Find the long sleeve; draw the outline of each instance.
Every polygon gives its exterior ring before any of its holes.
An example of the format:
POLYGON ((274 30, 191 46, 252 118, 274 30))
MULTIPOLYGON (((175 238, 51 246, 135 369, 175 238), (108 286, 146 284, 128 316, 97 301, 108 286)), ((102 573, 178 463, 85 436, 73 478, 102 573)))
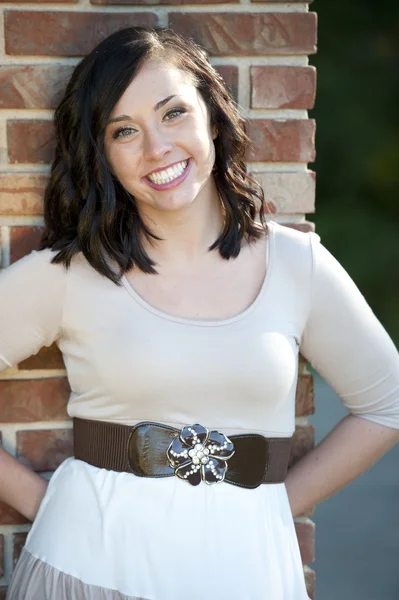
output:
POLYGON ((66 284, 66 272, 62 264, 51 264, 51 259, 54 253, 48 249, 43 251, 34 251, 4 270, 0 276, 0 370, 4 370, 16 364, 22 360, 38 352, 42 346, 50 346, 60 334, 62 321, 62 310, 66 284))
POLYGON ((310 294, 309 311, 300 346, 301 353, 319 373, 337 394, 350 412, 380 424, 399 429, 399 354, 392 340, 367 303, 364 297, 346 271, 334 257, 320 242, 320 237, 314 233, 309 233, 313 260, 312 290, 310 294))

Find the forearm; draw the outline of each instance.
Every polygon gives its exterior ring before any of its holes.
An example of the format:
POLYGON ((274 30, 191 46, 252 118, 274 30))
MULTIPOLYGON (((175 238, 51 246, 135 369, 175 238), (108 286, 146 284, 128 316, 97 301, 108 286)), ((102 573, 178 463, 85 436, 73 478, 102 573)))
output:
POLYGON ((40 504, 44 496, 48 483, 45 479, 41 477, 22 464, 0 447, 0 501, 4 502, 19 512, 32 521, 35 517, 40 504))
POLYGON ((311 451, 289 470, 285 483, 292 512, 294 517, 303 514, 317 504, 337 492, 364 472, 370 467, 392 447, 399 441, 399 431, 375 423, 360 417, 352 415, 348 415, 311 451))

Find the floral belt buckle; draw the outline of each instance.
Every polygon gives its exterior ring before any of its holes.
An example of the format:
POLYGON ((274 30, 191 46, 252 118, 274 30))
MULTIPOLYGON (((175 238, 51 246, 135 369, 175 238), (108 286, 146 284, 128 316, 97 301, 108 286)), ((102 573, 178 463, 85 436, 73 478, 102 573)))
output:
POLYGON ((186 425, 181 429, 180 434, 176 435, 169 446, 166 454, 171 467, 175 469, 175 475, 195 486, 203 480, 208 484, 219 483, 224 480, 227 469, 227 461, 235 454, 234 446, 230 439, 218 431, 210 431, 200 424, 186 425))

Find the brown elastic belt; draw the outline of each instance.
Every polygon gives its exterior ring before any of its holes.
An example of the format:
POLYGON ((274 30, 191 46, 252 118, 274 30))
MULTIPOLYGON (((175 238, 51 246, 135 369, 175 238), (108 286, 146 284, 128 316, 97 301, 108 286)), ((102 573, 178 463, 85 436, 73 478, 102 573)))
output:
POLYGON ((263 483, 280 483, 285 480, 290 454, 292 438, 267 438, 257 434, 244 434, 227 436, 218 431, 211 431, 198 424, 184 426, 181 430, 160 423, 150 422, 143 422, 130 426, 101 421, 73 418, 74 442, 74 457, 97 467, 120 472, 124 471, 142 477, 169 477, 175 475, 191 484, 196 485, 203 481, 209 484, 225 481, 234 485, 247 488, 254 488, 263 483))

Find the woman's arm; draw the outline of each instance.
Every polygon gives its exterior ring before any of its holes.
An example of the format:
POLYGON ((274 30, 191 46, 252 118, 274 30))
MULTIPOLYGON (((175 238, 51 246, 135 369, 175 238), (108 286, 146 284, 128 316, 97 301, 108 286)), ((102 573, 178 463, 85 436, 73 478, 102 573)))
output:
MULTIPOLYGON (((62 319, 66 282, 66 271, 62 264, 52 264, 51 260, 56 253, 47 249, 43 251, 34 251, 0 272, 0 372, 37 353, 42 346, 50 346, 62 333, 62 319)), ((35 517, 48 485, 47 481, 23 465, 0 447, 0 500, 6 503, 32 521, 35 517)), ((0 422, 4 415, 0 415, 0 422)))
POLYGON ((314 506, 335 493, 363 473, 399 441, 399 430, 375 423, 364 418, 353 415, 349 415, 338 423, 334 429, 314 448, 288 471, 285 483, 292 512, 294 517, 299 516, 314 506))
POLYGON ((38 510, 47 488, 48 482, 43 478, 22 464, 15 458, 8 454, 4 449, 0 448, 0 501, 4 502, 19 512, 33 522, 38 510))
POLYGON ((350 413, 329 434, 324 440, 289 471, 286 482, 288 497, 295 517, 335 493, 368 469, 399 440, 399 353, 392 340, 349 275, 330 252, 320 242, 320 238, 311 232, 309 238, 312 254, 312 280, 309 297, 309 309, 300 345, 300 352, 338 396, 350 413))

